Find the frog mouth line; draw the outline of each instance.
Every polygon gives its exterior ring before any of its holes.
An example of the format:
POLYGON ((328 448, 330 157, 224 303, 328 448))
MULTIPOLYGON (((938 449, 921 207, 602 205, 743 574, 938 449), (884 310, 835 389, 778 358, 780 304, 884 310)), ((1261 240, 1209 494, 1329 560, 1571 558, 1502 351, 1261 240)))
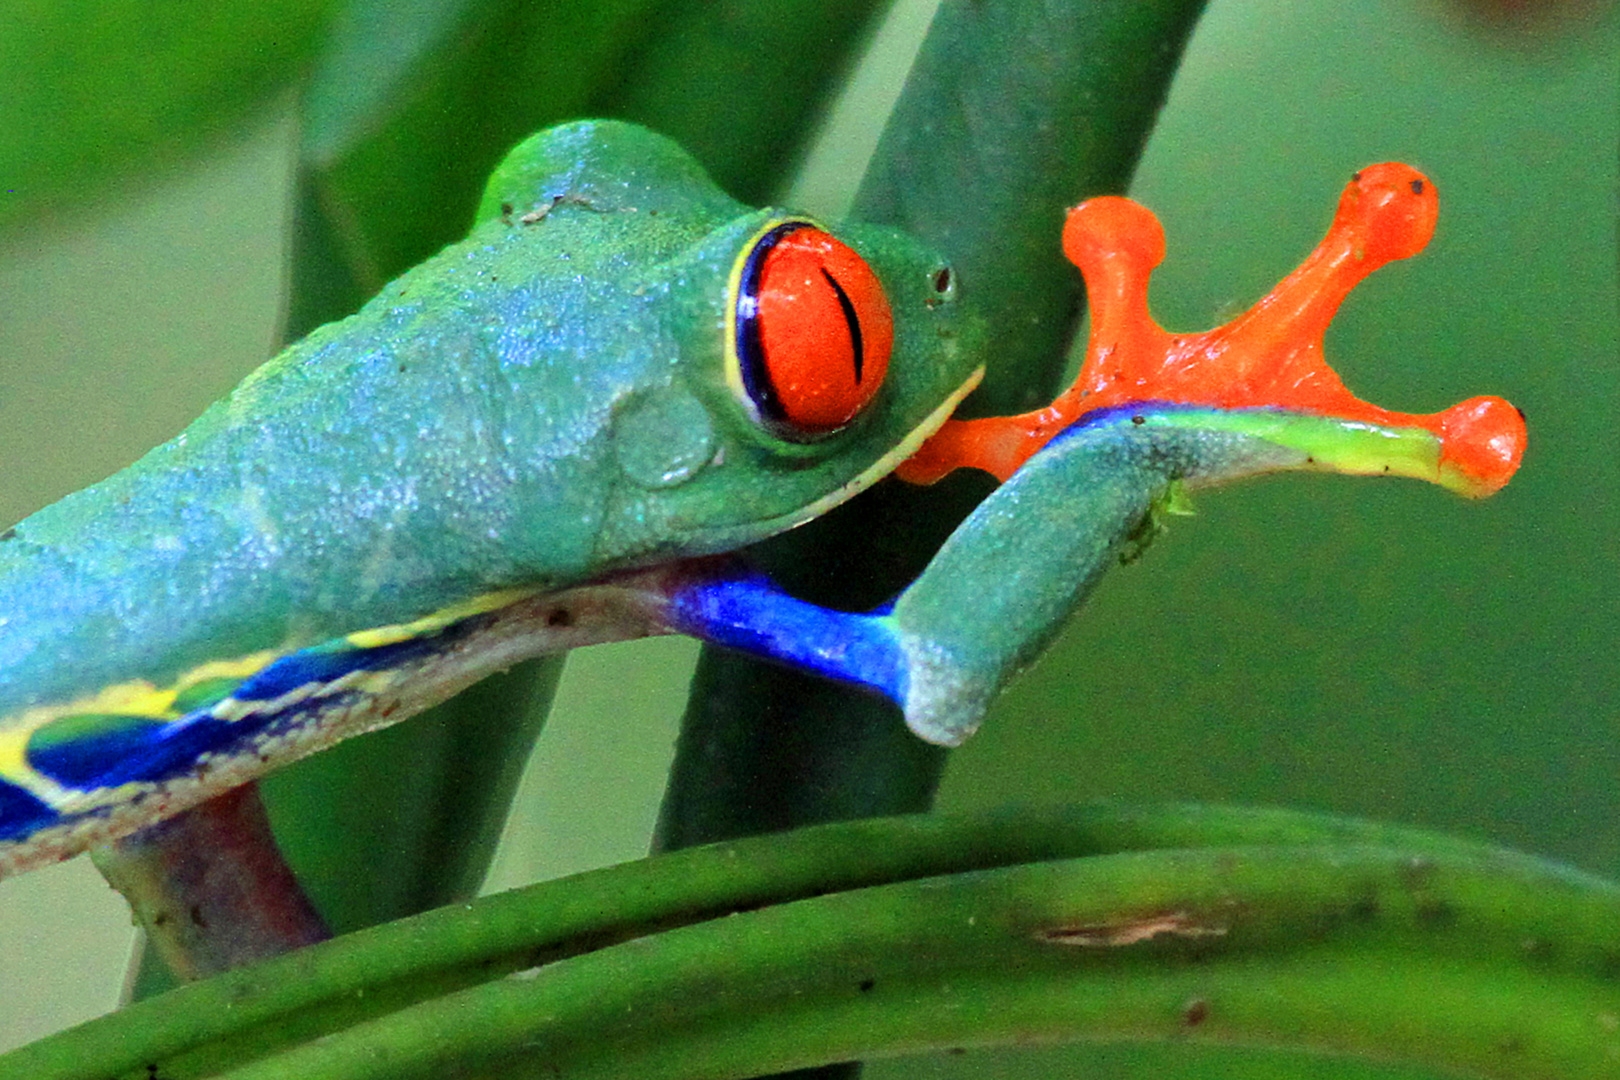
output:
POLYGON ((883 455, 856 476, 814 502, 795 512, 786 527, 793 528, 822 515, 868 488, 895 470, 901 463, 909 458, 946 423, 966 396, 978 387, 985 374, 985 367, 981 364, 927 416, 883 455))

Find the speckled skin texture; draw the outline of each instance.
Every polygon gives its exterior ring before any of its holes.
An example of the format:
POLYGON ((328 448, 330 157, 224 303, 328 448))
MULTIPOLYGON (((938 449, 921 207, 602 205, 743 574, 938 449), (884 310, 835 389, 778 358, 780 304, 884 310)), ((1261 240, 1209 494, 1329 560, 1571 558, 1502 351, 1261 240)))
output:
POLYGON ((981 364, 956 299, 934 291, 938 257, 883 229, 839 229, 882 277, 896 316, 895 364, 879 399, 847 429, 817 443, 783 443, 762 430, 725 381, 727 281, 742 246, 775 212, 750 210, 724 196, 673 143, 626 124, 585 122, 551 130, 524 143, 495 173, 471 236, 390 284, 356 316, 320 329, 267 364, 175 438, 116 475, 29 517, 0 541, 0 713, 70 699, 128 679, 163 683, 209 659, 305 646, 368 627, 404 622, 481 592, 515 585, 566 586, 613 569, 733 548, 794 525, 875 466, 981 364))

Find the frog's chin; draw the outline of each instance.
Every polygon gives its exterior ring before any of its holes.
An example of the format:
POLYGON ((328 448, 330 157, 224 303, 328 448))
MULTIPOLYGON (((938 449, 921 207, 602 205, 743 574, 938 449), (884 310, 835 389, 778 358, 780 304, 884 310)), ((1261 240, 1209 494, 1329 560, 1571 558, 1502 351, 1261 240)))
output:
POLYGON ((938 406, 889 450, 859 474, 793 514, 787 524, 788 528, 794 528, 818 517, 868 488, 895 470, 903 461, 912 456, 925 441, 939 430, 951 416, 963 399, 977 387, 984 377, 985 370, 983 364, 971 373, 963 383, 947 395, 938 406))

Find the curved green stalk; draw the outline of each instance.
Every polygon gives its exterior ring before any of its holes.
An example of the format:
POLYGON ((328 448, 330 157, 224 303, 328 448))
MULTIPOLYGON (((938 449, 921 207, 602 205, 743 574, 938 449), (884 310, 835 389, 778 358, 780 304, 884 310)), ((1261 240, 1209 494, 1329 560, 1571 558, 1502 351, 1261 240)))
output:
POLYGON ((1602 958, 1620 944, 1615 895, 1572 896, 1571 881, 1445 856, 1422 862, 1394 849, 1285 847, 1134 853, 1004 869, 835 894, 684 927, 555 964, 530 979, 492 982, 403 1011, 226 1074, 241 1080, 291 1076, 320 1080, 395 1080, 460 1075, 499 1077, 737 1077, 852 1058, 973 1044, 1084 1038, 1200 1038, 1303 1046, 1324 1051, 1421 1060, 1483 1076, 1572 1080, 1609 1075, 1620 1034, 1604 1028, 1620 1001, 1602 958))
POLYGON ((1062 813, 1006 814, 976 819, 904 818, 841 824, 668 855, 543 884, 377 928, 181 989, 0 1058, 0 1076, 48 1080, 160 1076, 436 1076, 481 1061, 504 1076, 555 1065, 565 1075, 732 1076, 863 1055, 1037 1038, 1151 1038, 1177 1034, 1406 1058, 1491 1076, 1596 1076, 1620 1037, 1603 1019, 1620 1016, 1620 888, 1525 856, 1408 829, 1281 811, 1103 806, 1062 813))

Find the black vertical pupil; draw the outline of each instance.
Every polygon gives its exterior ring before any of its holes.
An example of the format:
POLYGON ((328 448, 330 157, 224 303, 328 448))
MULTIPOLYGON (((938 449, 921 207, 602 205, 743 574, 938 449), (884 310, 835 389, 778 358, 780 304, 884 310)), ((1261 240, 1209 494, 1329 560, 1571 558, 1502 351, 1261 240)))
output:
POLYGON ((829 271, 822 267, 820 272, 834 292, 847 326, 851 341, 854 379, 858 386, 862 379, 864 364, 864 347, 859 318, 852 302, 843 288, 829 271))

